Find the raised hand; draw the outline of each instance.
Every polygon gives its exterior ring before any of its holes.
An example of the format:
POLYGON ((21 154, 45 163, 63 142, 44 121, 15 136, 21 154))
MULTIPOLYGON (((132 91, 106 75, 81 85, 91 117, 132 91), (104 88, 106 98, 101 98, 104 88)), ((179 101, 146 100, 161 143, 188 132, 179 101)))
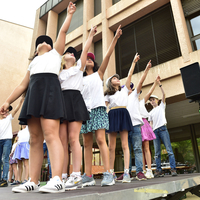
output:
POLYGON ((152 67, 151 60, 147 63, 146 69, 148 69, 148 70, 152 67))
POLYGON ((92 26, 90 31, 90 35, 93 36, 97 33, 97 26, 92 27, 94 26, 92 26))
POLYGON ((133 62, 136 63, 140 58, 140 54, 139 56, 137 52, 134 57, 134 58, 133 62))
POLYGON ((68 7, 67 12, 70 14, 74 14, 75 10, 76 12, 76 8, 75 4, 74 4, 71 2, 70 1, 68 7))
POLYGON ((1 106, 0 111, 0 112, 2 115, 7 113, 8 111, 9 105, 10 107, 9 103, 5 103, 1 106))
POLYGON ((122 35, 121 25, 120 24, 116 32, 115 36, 117 39, 120 38, 121 34, 122 35))
POLYGON ((160 82, 161 79, 159 75, 156 77, 156 81, 159 82, 160 82))

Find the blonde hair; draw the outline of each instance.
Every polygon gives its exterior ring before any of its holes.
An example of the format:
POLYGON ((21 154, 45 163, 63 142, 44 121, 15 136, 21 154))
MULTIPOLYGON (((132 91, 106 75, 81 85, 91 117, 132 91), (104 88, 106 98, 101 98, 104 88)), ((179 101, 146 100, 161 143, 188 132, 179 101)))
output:
MULTIPOLYGON (((62 58, 60 70, 61 72, 64 68, 65 69, 66 60, 65 62, 64 57, 66 55, 63 55, 62 58)), ((77 64, 76 60, 73 66, 76 66, 77 64)))
POLYGON ((13 144, 17 142, 18 136, 16 136, 14 140, 13 144))

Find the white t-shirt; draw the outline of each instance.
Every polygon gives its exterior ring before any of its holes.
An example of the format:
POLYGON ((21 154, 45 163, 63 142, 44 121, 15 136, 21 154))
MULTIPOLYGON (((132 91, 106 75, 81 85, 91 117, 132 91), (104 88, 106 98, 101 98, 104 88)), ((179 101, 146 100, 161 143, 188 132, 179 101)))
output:
POLYGON ((138 98, 140 94, 141 93, 137 94, 137 89, 136 89, 129 95, 128 100, 128 104, 127 109, 129 112, 131 119, 133 127, 134 126, 138 125, 142 125, 144 124, 142 118, 141 114, 140 113, 139 100, 138 98))
POLYGON ((84 87, 89 87, 89 89, 87 89, 85 88, 82 92, 83 97, 87 108, 93 109, 101 106, 106 107, 104 99, 103 86, 103 82, 100 77, 98 72, 96 72, 90 75, 86 75, 88 76, 83 77, 83 83, 84 87))
POLYGON ((91 103, 91 99, 90 86, 88 81, 86 80, 88 79, 83 79, 83 87, 81 91, 82 96, 86 105, 88 111, 91 112, 91 105, 92 107, 91 103))
POLYGON ((161 101, 160 105, 152 109, 149 114, 150 114, 149 121, 153 121, 153 130, 154 130, 162 126, 167 124, 166 118, 165 116, 165 112, 166 104, 165 104, 161 101))
POLYGON ((81 66, 81 61, 80 58, 77 62, 77 65, 69 68, 70 69, 64 69, 60 72, 59 76, 59 80, 61 85, 61 89, 64 90, 71 90, 69 89, 77 90, 81 91, 83 88, 83 71, 80 70, 81 66))
POLYGON ((13 138, 12 129, 12 122, 11 124, 12 118, 13 120, 12 114, 9 114, 5 119, 4 117, 1 121, 0 119, 0 140, 7 139, 11 139, 13 138))
POLYGON ((129 91, 127 87, 126 86, 122 88, 121 91, 117 91, 114 95, 106 95, 104 99, 106 99, 104 100, 110 104, 109 106, 109 109, 113 108, 111 107, 123 106, 127 106, 128 104, 128 93, 129 91))
POLYGON ((28 142, 30 137, 30 132, 29 134, 28 126, 26 126, 26 128, 22 130, 21 129, 18 133, 18 143, 17 141, 18 144, 24 142, 28 142))
POLYGON ((146 110, 145 104, 145 100, 143 98, 139 103, 141 117, 144 118, 149 118, 150 116, 149 112, 146 110))
POLYGON ((34 74, 43 73, 53 73, 58 75, 60 71, 62 56, 54 49, 53 49, 48 52, 47 52, 40 56, 36 56, 30 64, 28 68, 28 69, 30 72, 30 76, 34 74))

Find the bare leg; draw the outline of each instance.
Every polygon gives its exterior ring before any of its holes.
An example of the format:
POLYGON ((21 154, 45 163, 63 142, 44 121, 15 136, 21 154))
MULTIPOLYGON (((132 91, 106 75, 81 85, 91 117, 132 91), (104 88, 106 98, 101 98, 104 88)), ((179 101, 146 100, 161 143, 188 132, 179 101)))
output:
POLYGON ((63 146, 64 152, 64 161, 62 173, 67 173, 68 169, 69 161, 68 143, 67 130, 67 122, 65 121, 60 125, 60 129, 59 134, 61 142, 63 146))
POLYGON ((28 180, 29 174, 29 160, 27 159, 23 159, 25 172, 25 180, 28 180))
MULTIPOLYGON (((52 178, 56 176, 59 176, 62 181, 63 159, 64 161, 64 152, 62 144, 60 140, 59 134, 60 120, 48 119, 42 117, 40 118, 41 122, 41 126, 43 131, 44 137, 44 138, 46 141, 47 146, 49 153, 51 165, 52 173, 52 178)), ((43 145, 42 147, 42 151, 41 153, 43 157, 43 145)))
POLYGON ((85 172, 87 176, 91 176, 92 174, 92 160, 93 152, 92 154, 93 138, 93 134, 91 131, 90 133, 84 134, 82 134, 84 147, 84 156, 85 168, 85 172))
POLYGON ((13 165, 12 163, 13 173, 14 171, 15 180, 18 180, 18 175, 17 164, 15 162, 13 165))
POLYGON ((22 161, 17 159, 18 163, 18 181, 21 182, 22 170, 22 161))
POLYGON ((70 145, 72 152, 73 171, 74 172, 80 172, 81 166, 82 157, 82 153, 81 146, 79 141, 79 137, 82 124, 82 122, 75 121, 73 122, 69 122, 68 125, 68 136, 70 145))
POLYGON ((142 146, 143 160, 143 171, 146 171, 145 161, 144 148, 143 143, 142 141, 142 146))
POLYGON ((151 155, 149 147, 149 141, 144 141, 143 144, 145 156, 145 158, 147 162, 148 169, 151 169, 151 155))
POLYGON ((124 167, 125 169, 129 169, 129 165, 130 153, 128 145, 128 131, 124 131, 120 132, 120 133, 122 148, 124 155, 124 167))
POLYGON ((30 141, 29 160, 29 175, 32 181, 36 184, 38 183, 38 179, 40 176, 43 159, 43 141, 44 139, 42 130, 40 122, 40 118, 36 118, 32 116, 32 118, 30 119, 28 119, 28 126, 30 134, 30 141))
MULTIPOLYGON (((13 164, 10 164, 9 169, 9 177, 8 181, 11 182, 12 181, 13 171, 13 164)), ((15 178, 16 178, 16 177, 15 176, 15 178)))
POLYGON ((109 172, 110 171, 109 156, 108 146, 107 145, 105 135, 105 129, 100 129, 96 131, 95 130, 96 139, 98 146, 99 147, 103 162, 104 168, 105 173, 107 171, 109 172))
POLYGON ((117 133, 113 132, 108 134, 109 148, 110 163, 110 169, 114 169, 115 154, 116 142, 117 133))

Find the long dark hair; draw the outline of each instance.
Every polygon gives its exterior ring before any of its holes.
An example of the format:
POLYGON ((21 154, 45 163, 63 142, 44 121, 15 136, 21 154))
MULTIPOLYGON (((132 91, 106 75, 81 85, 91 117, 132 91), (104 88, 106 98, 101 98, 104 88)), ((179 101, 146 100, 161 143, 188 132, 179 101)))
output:
MULTIPOLYGON (((94 63, 93 72, 97 72, 99 68, 98 63, 93 60, 92 60, 94 63)), ((87 76, 88 75, 86 71, 86 69, 83 73, 83 76, 87 76)))
MULTIPOLYGON (((107 85, 107 89, 104 93, 104 96, 109 95, 114 95, 116 92, 116 88, 114 88, 111 82, 111 81, 114 76, 110 79, 109 80, 107 85)), ((121 91, 121 86, 118 86, 118 91, 121 91)))

